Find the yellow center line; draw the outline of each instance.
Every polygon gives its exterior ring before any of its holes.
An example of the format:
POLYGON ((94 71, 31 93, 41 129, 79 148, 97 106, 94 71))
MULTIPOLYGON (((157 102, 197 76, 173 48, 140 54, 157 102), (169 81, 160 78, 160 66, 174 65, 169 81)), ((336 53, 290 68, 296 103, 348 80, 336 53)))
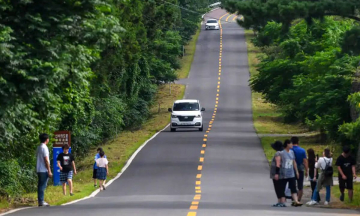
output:
POLYGON ((232 21, 236 21, 234 20, 239 16, 235 16, 232 21))
MULTIPOLYGON (((216 96, 216 102, 213 115, 211 120, 209 123, 209 127, 205 135, 204 133, 204 137, 203 141, 206 142, 201 145, 205 149, 200 151, 201 155, 199 159, 199 164, 197 170, 198 170, 198 174, 196 175, 195 188, 195 195, 191 204, 189 208, 190 211, 188 212, 187 216, 196 216, 198 208, 199 202, 201 199, 201 193, 202 193, 200 185, 201 185, 201 180, 202 174, 201 174, 203 167, 205 151, 208 134, 211 130, 216 114, 218 105, 219 97, 219 93, 217 93, 216 96)), ((219 63, 219 75, 218 79, 217 92, 219 92, 220 86, 220 82, 221 78, 220 78, 222 71, 221 60, 222 62, 222 35, 223 31, 222 30, 221 19, 227 15, 226 21, 228 21, 231 16, 233 16, 233 14, 225 13, 227 14, 225 14, 219 18, 220 34, 220 42, 219 63)), ((232 19, 234 20, 238 17, 236 16, 232 19)))
POLYGON ((226 19, 226 23, 229 19, 233 14, 230 14, 226 19))

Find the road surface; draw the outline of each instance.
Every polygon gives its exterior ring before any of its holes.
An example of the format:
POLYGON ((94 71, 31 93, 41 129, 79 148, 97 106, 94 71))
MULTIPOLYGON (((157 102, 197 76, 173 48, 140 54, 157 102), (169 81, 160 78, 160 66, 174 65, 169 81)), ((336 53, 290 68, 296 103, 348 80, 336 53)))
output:
POLYGON ((271 207, 276 199, 269 173, 268 164, 253 126, 251 104, 251 92, 248 85, 249 75, 247 53, 244 32, 231 17, 227 16, 225 11, 219 9, 208 14, 205 18, 222 18, 222 31, 218 30, 205 31, 203 25, 198 41, 193 65, 188 79, 181 81, 187 84, 185 98, 200 99, 201 103, 206 109, 204 113, 204 122, 206 126, 203 132, 187 130, 173 133, 168 128, 151 141, 142 149, 122 176, 95 197, 65 206, 57 206, 46 208, 34 208, 16 212, 10 215, 14 216, 62 216, 66 215, 83 216, 115 215, 138 216, 146 215, 157 216, 214 216, 225 215, 229 216, 246 215, 288 215, 299 216, 305 214, 309 216, 314 215, 345 215, 358 214, 358 212, 302 207, 275 208, 271 207))

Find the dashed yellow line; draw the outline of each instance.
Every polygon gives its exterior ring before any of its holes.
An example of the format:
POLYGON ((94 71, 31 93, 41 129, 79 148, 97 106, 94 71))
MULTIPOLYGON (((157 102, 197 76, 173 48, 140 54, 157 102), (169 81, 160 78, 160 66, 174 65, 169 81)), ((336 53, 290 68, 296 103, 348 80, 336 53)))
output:
POLYGON ((231 13, 226 19, 226 23, 232 15, 231 13))
POLYGON ((232 21, 236 21, 234 20, 239 16, 235 16, 232 21))
MULTIPOLYGON (((187 216, 196 216, 197 212, 196 211, 199 207, 199 203, 201 199, 201 179, 202 175, 201 172, 203 168, 203 165, 205 157, 204 158, 205 153, 205 149, 207 146, 207 141, 208 135, 212 128, 212 125, 216 116, 217 109, 219 101, 220 82, 221 78, 220 77, 222 73, 222 67, 221 63, 222 59, 222 31, 221 19, 230 13, 227 13, 225 14, 219 18, 220 34, 220 43, 219 64, 219 73, 218 81, 216 98, 215 102, 215 106, 211 121, 209 123, 209 127, 204 135, 202 147, 203 148, 200 152, 201 155, 199 159, 199 162, 197 170, 198 170, 198 174, 196 175, 195 188, 195 195, 191 204, 189 208, 190 211, 188 212, 187 216)), ((227 22, 232 15, 231 13, 226 19, 227 22)), ((233 20, 237 17, 236 15, 233 20)))

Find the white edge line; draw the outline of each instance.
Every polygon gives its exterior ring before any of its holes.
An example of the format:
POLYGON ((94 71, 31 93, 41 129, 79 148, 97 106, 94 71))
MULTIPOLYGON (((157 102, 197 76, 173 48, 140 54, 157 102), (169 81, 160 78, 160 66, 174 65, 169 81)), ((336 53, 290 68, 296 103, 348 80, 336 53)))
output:
MULTIPOLYGON (((144 148, 146 144, 156 137, 159 133, 163 132, 165 129, 169 127, 170 123, 169 123, 161 130, 156 133, 149 139, 144 142, 132 155, 126 163, 124 167, 122 168, 121 172, 117 174, 117 176, 105 184, 107 186, 106 187, 110 185, 121 176, 124 172, 130 165, 140 151, 144 148)), ((83 198, 66 203, 61 205, 62 206, 64 206, 72 204, 91 198, 96 196, 100 191, 100 189, 97 189, 88 196, 83 198)), ((23 207, 25 208, 20 208, 14 209, 4 213, 0 214, 0 216, 2 216, 13 213, 19 211, 32 208, 37 208, 35 207, 23 207)))
MULTIPOLYGON (((120 173, 118 173, 116 177, 112 179, 104 185, 107 187, 110 185, 122 175, 131 164, 132 162, 140 151, 144 148, 146 144, 156 137, 159 133, 163 132, 165 129, 169 127, 170 123, 169 123, 161 130, 156 133, 149 139, 142 144, 132 155, 126 163, 124 167, 122 169, 120 173)), ((62 204, 61 206, 69 205, 80 201, 94 197, 100 192, 100 189, 97 189, 90 195, 81 199, 75 200, 68 203, 62 204)))
MULTIPOLYGON (((167 125, 161 130, 156 133, 149 139, 142 144, 132 155, 126 163, 124 167, 122 169, 120 173, 118 173, 116 177, 112 179, 107 183, 104 185, 107 187, 110 185, 122 175, 125 170, 129 167, 131 163, 135 158, 138 153, 144 148, 146 144, 156 137, 159 133, 163 132, 165 129, 169 127, 170 123, 167 125)), ((65 203, 59 206, 64 206, 72 204, 91 198, 96 196, 100 191, 100 189, 97 189, 88 196, 83 198, 66 203, 65 203)), ((1 213, 0 216, 2 216, 13 213, 19 211, 32 208, 37 208, 35 207, 25 207, 23 208, 19 208, 8 211, 4 213, 1 213)), ((184 95, 183 99, 187 98, 186 97, 186 89, 184 95)), ((212 10, 209 12, 216 10, 220 8, 216 8, 212 10)), ((205 15, 204 13, 203 17, 205 15)), ((186 87, 188 86, 186 85, 185 85, 186 87)))
POLYGON ((14 213, 18 211, 28 209, 33 208, 35 207, 24 207, 22 208, 15 209, 5 212, 6 213, 1 213, 0 216, 6 215, 9 214, 14 213))

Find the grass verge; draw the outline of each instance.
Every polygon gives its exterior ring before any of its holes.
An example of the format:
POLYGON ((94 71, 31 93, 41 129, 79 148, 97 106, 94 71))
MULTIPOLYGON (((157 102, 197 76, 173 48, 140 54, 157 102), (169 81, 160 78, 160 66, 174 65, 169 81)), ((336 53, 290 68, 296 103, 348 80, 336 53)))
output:
MULTIPOLYGON (((261 94, 256 92, 252 92, 252 99, 253 115, 254 125, 257 133, 262 134, 296 134, 305 133, 309 131, 304 127, 299 124, 283 124, 281 114, 277 109, 275 105, 266 102, 263 98, 261 94)), ((260 50, 251 43, 251 39, 255 36, 251 30, 246 30, 245 32, 248 51, 248 59, 250 75, 252 77, 258 73, 256 66, 259 62, 257 56, 261 54, 260 50)))
POLYGON ((196 48, 196 44, 201 30, 200 25, 199 27, 195 34, 190 41, 185 47, 185 55, 182 57, 181 62, 181 70, 180 68, 177 72, 177 75, 179 79, 184 79, 188 77, 194 57, 195 52, 196 48))
MULTIPOLYGON (((109 172, 108 180, 114 178, 122 169, 126 162, 137 149, 147 140, 157 132, 165 127, 169 122, 169 114, 167 109, 172 106, 173 101, 179 99, 183 98, 185 91, 185 85, 171 84, 171 95, 169 92, 169 86, 165 85, 159 86, 155 102, 151 110, 151 117, 139 130, 133 131, 124 131, 115 139, 106 143, 103 148, 110 162, 109 165, 109 172)), ((74 176, 74 196, 63 195, 61 186, 56 186, 49 185, 46 190, 45 199, 47 202, 53 205, 59 205, 88 196, 95 190, 92 178, 92 166, 96 148, 93 148, 89 153, 89 155, 76 163, 78 174, 74 176)), ((193 37, 189 44, 185 46, 185 55, 180 61, 182 67, 177 71, 178 79, 186 78, 190 71, 191 65, 193 61, 196 47, 196 43, 200 33, 200 28, 193 37)), ((37 195, 36 193, 25 194, 25 195, 14 202, 9 203, 6 199, 0 199, 0 213, 16 207, 27 206, 32 206, 36 205, 37 195)))
MULTIPOLYGON (((138 131, 124 131, 115 139, 107 143, 103 147, 109 161, 109 169, 110 175, 108 176, 108 180, 114 178, 121 170, 128 159, 143 143, 157 132, 165 127, 169 121, 169 114, 167 110, 172 104, 174 100, 183 98, 185 87, 182 85, 178 85, 174 84, 171 89, 171 94, 169 94, 169 89, 168 85, 163 85, 159 87, 156 100, 157 102, 151 109, 152 116, 138 131)), ((70 197, 69 195, 65 196, 62 193, 62 188, 58 186, 49 186, 46 190, 45 200, 52 205, 60 205, 64 203, 88 196, 95 190, 93 181, 92 180, 92 172, 93 158, 96 152, 95 148, 90 151, 90 155, 77 162, 79 169, 78 175, 74 176, 74 196, 70 197)), ((32 200, 31 204, 36 204, 37 193, 32 193, 24 195, 25 200, 32 200)))
MULTIPOLYGON (((258 134, 299 134, 306 133, 311 136, 300 136, 300 146, 306 150, 310 148, 314 149, 315 153, 321 156, 324 149, 329 147, 333 153, 333 166, 335 163, 337 158, 341 153, 341 147, 332 143, 321 143, 319 135, 315 132, 309 133, 308 129, 300 124, 284 124, 280 112, 275 105, 266 102, 260 93, 252 92, 252 102, 254 126, 258 134)), ((332 202, 331 207, 338 208, 359 208, 360 204, 360 185, 358 182, 354 187, 354 198, 352 203, 349 203, 347 197, 345 202, 340 202, 339 199, 340 193, 337 185, 332 188, 332 202)), ((248 51, 248 57, 250 76, 252 77, 258 73, 256 66, 259 62, 257 57, 262 53, 250 42, 254 35, 252 30, 246 30, 245 33, 248 51)), ((261 144, 264 150, 265 155, 270 164, 275 151, 271 148, 270 144, 277 140, 284 141, 285 139, 289 139, 292 137, 274 137, 266 136, 261 138, 261 144)), ((337 177, 337 171, 335 171, 333 176, 337 177)))
MULTIPOLYGON (((353 201, 350 203, 348 198, 347 191, 345 191, 345 201, 343 202, 338 202, 336 206, 336 207, 341 208, 351 208, 358 209, 360 206, 360 183, 354 183, 354 194, 353 201)), ((340 196, 340 192, 338 186, 334 186, 332 192, 333 190, 333 196, 335 196, 337 198, 341 197, 340 196)))

